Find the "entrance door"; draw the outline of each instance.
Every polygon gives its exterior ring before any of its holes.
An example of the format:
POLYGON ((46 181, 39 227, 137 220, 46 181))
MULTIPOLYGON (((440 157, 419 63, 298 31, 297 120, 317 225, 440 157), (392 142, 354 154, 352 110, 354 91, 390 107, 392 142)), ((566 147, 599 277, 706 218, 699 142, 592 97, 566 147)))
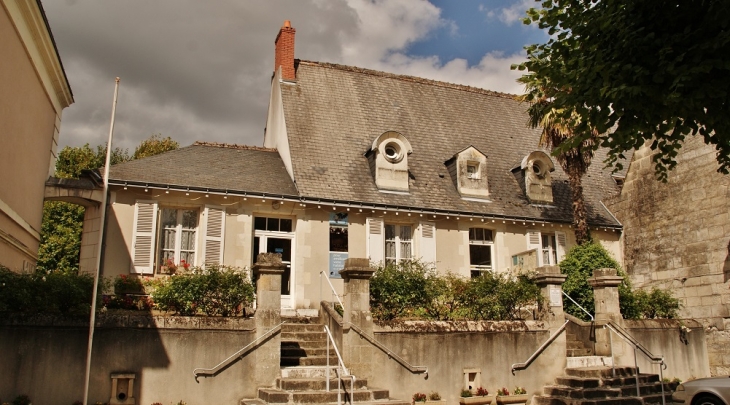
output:
POLYGON ((292 256, 293 236, 276 235, 260 232, 256 232, 254 239, 253 256, 255 257, 260 253, 276 253, 281 254, 283 263, 286 267, 281 279, 281 308, 292 308, 292 296, 293 298, 291 273, 292 263, 292 256))

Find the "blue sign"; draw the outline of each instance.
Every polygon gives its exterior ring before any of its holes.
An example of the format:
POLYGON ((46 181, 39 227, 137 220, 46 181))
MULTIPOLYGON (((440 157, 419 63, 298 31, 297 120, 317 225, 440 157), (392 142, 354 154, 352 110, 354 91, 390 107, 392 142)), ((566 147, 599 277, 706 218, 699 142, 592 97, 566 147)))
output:
POLYGON ((348 253, 344 252, 330 252, 329 263, 329 274, 330 278, 342 278, 338 271, 343 270, 345 262, 348 257, 348 253))

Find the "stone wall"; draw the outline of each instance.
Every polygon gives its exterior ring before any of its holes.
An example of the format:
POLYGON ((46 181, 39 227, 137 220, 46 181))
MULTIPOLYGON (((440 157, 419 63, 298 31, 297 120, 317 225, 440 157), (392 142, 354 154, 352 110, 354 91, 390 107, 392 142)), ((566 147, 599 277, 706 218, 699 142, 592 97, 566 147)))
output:
MULTIPOLYGON (((176 403, 181 400, 191 404, 219 403, 224 404, 235 404, 245 397, 253 397, 257 389, 254 381, 255 357, 249 355, 235 362, 216 377, 200 378, 197 384, 192 376, 194 368, 211 368, 255 339, 252 319, 233 318, 130 316, 100 316, 94 339, 90 385, 89 403, 108 403, 111 395, 111 373, 136 373, 134 396, 137 404, 176 403)), ((71 322, 59 319, 45 318, 19 321, 4 319, 0 328, 0 363, 4 369, 0 381, 0 400, 9 402, 18 395, 28 394, 35 405, 70 404, 83 399, 83 393, 88 332, 88 322, 71 322)))
POLYGON ((726 328, 730 315, 730 292, 728 285, 730 274, 730 176, 718 173, 714 149, 705 145, 699 137, 686 141, 677 158, 678 165, 670 174, 665 184, 655 180, 651 149, 644 147, 635 153, 620 195, 606 203, 609 208, 623 224, 624 266, 636 287, 643 288, 657 287, 671 292, 682 302, 681 317, 699 319, 706 328, 708 352, 712 375, 728 374, 730 370, 730 342, 726 328))

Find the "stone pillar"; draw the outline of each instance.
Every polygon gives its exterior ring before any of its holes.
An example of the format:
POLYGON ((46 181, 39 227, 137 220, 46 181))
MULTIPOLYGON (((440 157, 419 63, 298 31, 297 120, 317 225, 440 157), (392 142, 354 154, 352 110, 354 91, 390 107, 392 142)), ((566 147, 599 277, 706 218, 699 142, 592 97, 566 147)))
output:
POLYGON ((369 259, 359 258, 346 259, 344 268, 339 272, 344 280, 344 309, 343 324, 342 355, 346 366, 350 368, 350 372, 359 379, 367 379, 372 378, 372 346, 367 340, 360 338, 359 334, 349 327, 353 325, 372 337, 373 332, 373 320, 369 304, 369 281, 375 270, 370 267, 369 259))
MULTIPOLYGON (((252 267, 253 274, 256 281, 256 309, 254 317, 256 329, 256 338, 260 337, 281 322, 281 279, 286 267, 282 262, 280 254, 264 253, 258 255, 256 263, 252 267)), ((273 386, 280 370, 281 335, 278 333, 263 341, 259 342, 259 346, 254 352, 256 356, 254 375, 257 386, 273 386)))
POLYGON ((594 294, 596 337, 595 354, 599 356, 611 356, 610 331, 602 327, 610 321, 612 321, 621 325, 623 319, 620 313, 618 287, 624 279, 617 275, 616 269, 605 268, 593 270, 593 276, 587 280, 589 284, 594 290, 594 294))
POLYGON ((551 328, 561 326, 565 321, 562 293, 562 284, 566 281, 567 275, 561 274, 559 266, 544 266, 536 268, 537 274, 534 281, 541 290, 541 294, 543 298, 543 305, 540 316, 542 320, 550 322, 551 328))
POLYGON ((79 263, 79 273, 95 274, 98 260, 97 257, 100 232, 102 232, 101 215, 101 208, 99 204, 85 206, 85 209, 81 240, 79 263))

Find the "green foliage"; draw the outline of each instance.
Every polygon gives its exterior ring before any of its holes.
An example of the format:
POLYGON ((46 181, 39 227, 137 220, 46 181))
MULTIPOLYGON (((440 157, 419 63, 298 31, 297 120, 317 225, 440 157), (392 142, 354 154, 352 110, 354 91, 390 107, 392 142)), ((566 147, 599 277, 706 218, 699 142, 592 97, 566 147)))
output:
POLYGON ((179 148, 179 143, 173 140, 169 137, 162 138, 161 134, 153 134, 151 137, 143 141, 135 150, 132 159, 138 159, 163 153, 167 151, 174 150, 179 148))
POLYGON ((588 139, 592 127, 600 133, 600 145, 609 149, 608 164, 616 164, 625 150, 638 148, 647 140, 653 140, 651 147, 659 152, 655 157, 656 171, 660 179, 666 180, 667 170, 675 166, 677 153, 685 136, 699 134, 707 144, 715 146, 721 173, 728 173, 730 166, 730 123, 728 119, 730 88, 730 64, 727 59, 730 54, 730 11, 726 0, 689 1, 675 0, 664 2, 659 6, 653 2, 608 0, 535 0, 540 2, 541 9, 529 9, 525 24, 535 23, 551 35, 548 43, 526 46, 528 61, 512 68, 526 71, 530 81, 551 84, 546 94, 528 90, 527 101, 543 98, 551 100, 551 107, 568 117, 575 112, 580 118, 573 141, 560 146, 567 149, 588 139))
MULTIPOLYGON (((634 292, 626 274, 622 270, 617 262, 603 246, 598 243, 591 241, 590 243, 576 246, 571 249, 560 264, 561 272, 568 276, 562 290, 590 313, 595 314, 593 289, 586 280, 593 276, 593 270, 603 268, 611 268, 616 269, 618 274, 624 278, 623 282, 618 286, 621 316, 626 319, 653 318, 676 318, 679 307, 679 301, 672 297, 671 293, 655 289, 648 293, 642 290, 634 292)), ((590 319, 584 312, 569 300, 564 300, 564 307, 566 312, 581 319, 586 320, 590 319)))
POLYGON ((92 294, 94 281, 92 276, 85 274, 40 271, 30 274, 21 274, 12 272, 6 268, 0 267, 0 313, 18 313, 25 314, 50 313, 79 316, 88 314, 91 306, 92 294))
POLYGON ((541 299, 540 290, 528 276, 511 277, 507 275, 487 272, 476 278, 466 279, 453 274, 437 275, 433 268, 417 261, 407 261, 396 264, 389 264, 376 270, 370 284, 370 298, 371 310, 375 319, 388 320, 408 318, 442 320, 508 320, 521 319, 523 310, 537 305, 541 299))
POLYGON ((427 398, 426 394, 417 392, 417 393, 414 394, 412 398, 413 402, 426 402, 427 398))
POLYGON ((467 389, 461 390, 460 397, 467 398, 472 397, 473 395, 471 391, 467 389))
MULTIPOLYGON (((92 170, 102 168, 106 160, 106 147, 98 145, 94 151, 87 143, 81 147, 72 147, 66 146, 60 152, 56 161, 55 176, 61 178, 78 178, 83 170, 92 170)), ((113 165, 130 160, 130 157, 126 149, 114 148, 111 155, 111 164, 113 165)))
POLYGON ((224 316, 235 316, 241 313, 242 309, 252 304, 254 296, 254 288, 246 272, 238 268, 220 265, 209 265, 204 268, 195 267, 189 272, 174 275, 166 281, 161 283, 152 293, 152 298, 156 306, 163 311, 170 311, 179 315, 196 315, 199 311, 211 316, 217 315, 224 316))
POLYGON ((435 391, 433 391, 429 393, 428 398, 429 400, 434 401, 440 401, 441 399, 441 397, 439 393, 435 391))
POLYGON ((37 266, 39 270, 48 271, 58 270, 64 272, 74 272, 78 271, 82 229, 85 210, 83 206, 59 201, 46 201, 43 208, 43 218, 41 226, 41 238, 37 266))

